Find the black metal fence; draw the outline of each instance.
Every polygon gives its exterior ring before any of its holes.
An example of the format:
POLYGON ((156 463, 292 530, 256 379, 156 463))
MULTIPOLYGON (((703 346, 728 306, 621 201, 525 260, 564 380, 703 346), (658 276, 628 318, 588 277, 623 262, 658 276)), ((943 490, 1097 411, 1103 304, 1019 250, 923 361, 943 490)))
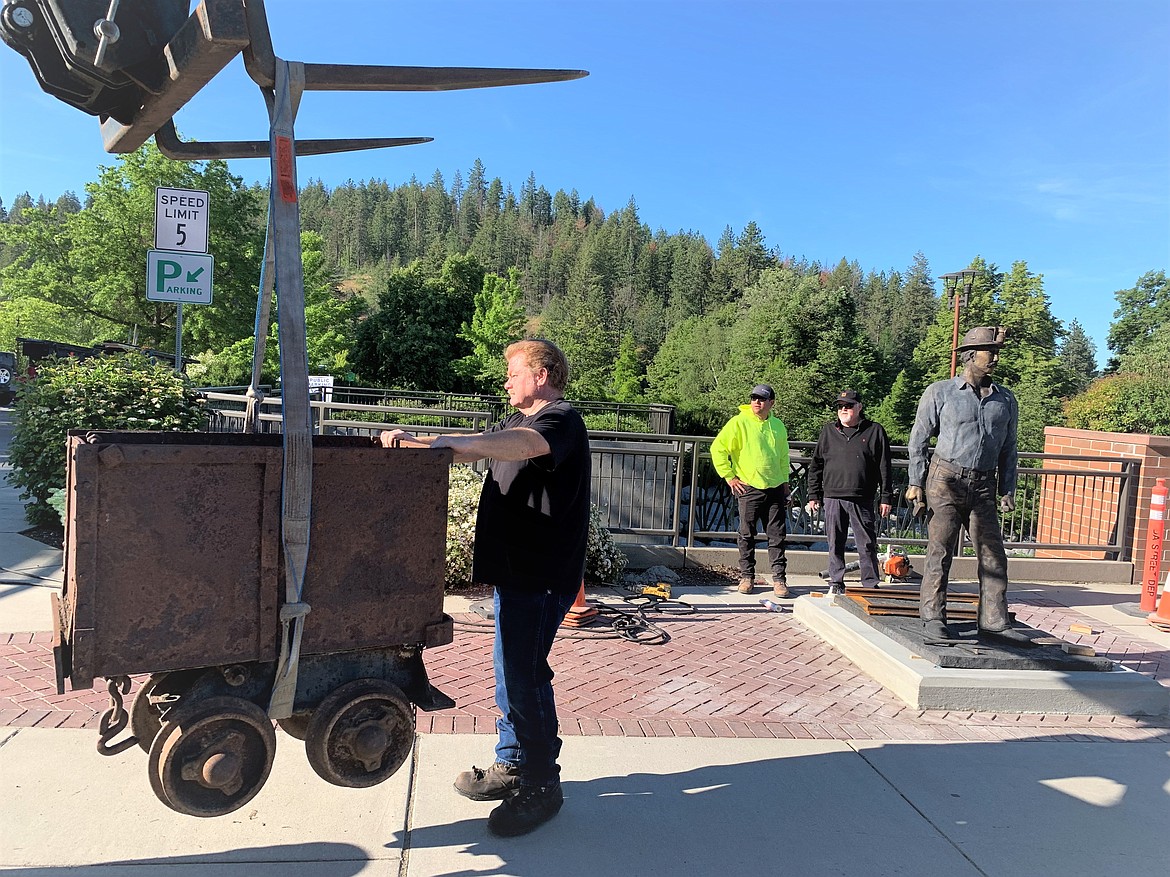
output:
MULTIPOLYGON (((737 505, 711 462, 710 437, 590 429, 593 458, 592 495, 607 528, 624 539, 678 547, 735 542, 737 505)), ((1072 457, 1065 455, 1021 454, 1015 510, 1002 517, 1006 547, 1017 556, 1044 550, 1102 551, 1107 559, 1131 560, 1128 537, 1134 511, 1139 462, 1125 457, 1072 457), (1076 540, 1052 535, 1065 528, 1045 525, 1044 516, 1065 518, 1065 504, 1084 501, 1084 497, 1104 498, 1105 512, 1079 528, 1076 540), (1093 468, 1067 468, 1060 464, 1073 460, 1093 468)), ((316 432, 324 434, 374 435, 386 428, 403 427, 422 435, 482 430, 498 416, 495 408, 422 407, 341 401, 336 390, 331 400, 312 401, 316 432)), ((907 448, 894 446, 894 504, 890 515, 878 518, 878 539, 910 548, 927 544, 925 519, 913 516, 904 495, 908 482, 907 448)), ((824 541, 823 512, 812 516, 806 511, 808 466, 813 443, 791 443, 792 495, 788 524, 789 542, 813 546, 824 541)), ((247 401, 240 393, 208 393, 211 431, 240 431, 247 401)), ((280 432, 280 400, 266 399, 259 420, 262 431, 280 432)))

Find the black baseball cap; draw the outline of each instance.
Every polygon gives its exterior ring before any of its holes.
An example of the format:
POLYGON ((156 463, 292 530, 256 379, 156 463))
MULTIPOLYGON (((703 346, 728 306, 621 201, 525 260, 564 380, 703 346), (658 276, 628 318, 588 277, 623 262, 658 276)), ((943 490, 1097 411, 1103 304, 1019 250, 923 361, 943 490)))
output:
POLYGON ((838 393, 834 402, 834 407, 840 407, 843 405, 858 405, 862 403, 860 395, 855 390, 844 390, 838 393))
POLYGON ((765 400, 771 400, 775 398, 775 394, 773 388, 767 384, 757 384, 751 389, 750 396, 755 397, 759 397, 765 400))

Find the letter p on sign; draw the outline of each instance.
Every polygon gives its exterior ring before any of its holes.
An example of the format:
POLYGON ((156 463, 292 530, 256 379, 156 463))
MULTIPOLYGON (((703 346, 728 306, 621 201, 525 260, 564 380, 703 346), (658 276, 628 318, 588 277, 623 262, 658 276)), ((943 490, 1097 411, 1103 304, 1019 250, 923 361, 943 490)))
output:
POLYGON ((166 289, 167 281, 178 278, 182 271, 181 265, 177 262, 162 259, 158 259, 156 266, 156 280, 154 286, 155 289, 160 290, 166 289))

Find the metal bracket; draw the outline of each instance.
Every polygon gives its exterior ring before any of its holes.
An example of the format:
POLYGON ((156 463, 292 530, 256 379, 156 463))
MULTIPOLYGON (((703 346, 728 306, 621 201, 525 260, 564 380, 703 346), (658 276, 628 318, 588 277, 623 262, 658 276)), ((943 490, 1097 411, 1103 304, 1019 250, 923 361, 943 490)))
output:
MULTIPOLYGON (((195 160, 268 157, 266 141, 180 141, 172 116, 241 51, 248 75, 264 90, 274 89, 277 60, 273 48, 263 0, 201 0, 194 13, 163 49, 169 76, 160 93, 148 95, 130 125, 107 117, 101 127, 106 151, 113 153, 130 153, 153 135, 163 155, 176 160, 195 160)), ((305 91, 378 91, 425 92, 568 81, 589 75, 585 70, 555 69, 379 66, 375 65, 303 64, 305 91)), ((355 138, 307 140, 298 143, 298 154, 311 155, 429 143, 429 137, 355 138)))

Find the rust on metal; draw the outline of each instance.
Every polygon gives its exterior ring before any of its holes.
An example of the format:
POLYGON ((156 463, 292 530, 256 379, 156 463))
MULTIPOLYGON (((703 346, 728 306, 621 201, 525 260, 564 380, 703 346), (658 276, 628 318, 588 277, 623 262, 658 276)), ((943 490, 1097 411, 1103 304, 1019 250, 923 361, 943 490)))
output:
MULTIPOLYGON (((868 615, 915 617, 919 616, 919 590, 907 588, 878 588, 854 586, 846 586, 845 596, 860 605, 868 615)), ((956 620, 974 620, 977 616, 979 595, 974 593, 955 591, 948 591, 946 608, 947 617, 956 620)))
MULTIPOLYGON (((106 432, 69 435, 67 479, 71 499, 66 531, 66 564, 59 636, 62 670, 74 689, 91 687, 95 678, 275 660, 278 650, 278 611, 284 587, 280 531, 281 436, 271 435, 106 432)), ((315 437, 313 523, 304 598, 310 605, 302 651, 308 656, 397 646, 441 645, 451 641, 451 620, 442 612, 449 449, 381 449, 365 437, 315 437)))

